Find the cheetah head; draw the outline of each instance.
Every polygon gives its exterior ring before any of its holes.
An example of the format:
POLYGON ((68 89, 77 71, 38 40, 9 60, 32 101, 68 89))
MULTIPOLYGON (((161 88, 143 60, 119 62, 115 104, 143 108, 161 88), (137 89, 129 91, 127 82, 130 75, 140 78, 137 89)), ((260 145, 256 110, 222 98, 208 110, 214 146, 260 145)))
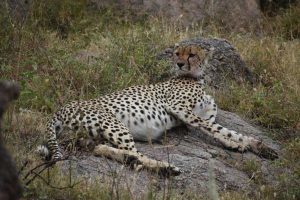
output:
POLYGON ((203 76, 205 68, 207 64, 208 56, 208 51, 196 45, 181 45, 175 44, 175 49, 173 54, 175 65, 175 70, 178 76, 187 76, 191 77, 196 78, 203 76))

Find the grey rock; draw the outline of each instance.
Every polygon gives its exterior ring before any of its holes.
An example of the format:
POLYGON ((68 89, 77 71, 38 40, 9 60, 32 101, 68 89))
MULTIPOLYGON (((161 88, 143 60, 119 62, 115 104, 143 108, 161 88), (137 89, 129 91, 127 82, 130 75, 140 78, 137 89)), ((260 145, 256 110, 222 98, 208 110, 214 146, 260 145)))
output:
MULTIPOLYGON (((204 78, 207 84, 213 88, 224 88, 229 80, 233 80, 237 82, 247 82, 251 84, 255 84, 257 82, 258 78, 247 66, 239 54, 233 46, 227 40, 216 38, 209 38, 198 37, 198 38, 190 39, 178 42, 183 45, 192 44, 197 45, 211 53, 210 58, 208 61, 209 67, 206 67, 205 73, 206 75, 204 78)), ((171 46, 158 54, 157 57, 158 60, 164 59, 167 60, 172 60, 173 54, 174 46, 171 46)), ((174 75, 172 72, 166 72, 162 77, 157 80, 154 79, 154 82, 168 79, 174 75)))
MULTIPOLYGON (((151 144, 137 142, 136 147, 146 155, 155 159, 167 161, 181 168, 183 172, 179 176, 166 179, 147 171, 141 171, 137 172, 114 161, 101 157, 96 157, 89 153, 83 153, 80 155, 72 156, 72 162, 67 161, 60 163, 62 170, 67 172, 71 164, 72 176, 84 178, 92 182, 97 181, 110 185, 115 184, 120 188, 130 189, 131 193, 141 197, 151 189, 160 195, 167 188, 166 183, 178 195, 193 191, 205 196, 207 194, 210 176, 208 171, 209 167, 209 162, 213 162, 213 171, 215 175, 218 191, 231 190, 235 190, 250 193, 256 190, 256 185, 247 172, 242 171, 240 165, 243 161, 250 160, 254 160, 261 168, 266 181, 272 184, 272 168, 269 161, 259 157, 249 152, 241 153, 231 151, 225 149, 211 138, 208 138, 202 131, 189 127, 179 127, 168 132, 162 144, 155 143, 151 144)), ((262 139, 266 143, 279 152, 280 152, 280 146, 268 137, 265 132, 250 124, 245 121, 236 114, 220 110, 217 121, 224 126, 240 132, 240 133, 262 139)))
POLYGON ((263 15, 260 10, 259 1, 255 0, 224 0, 220 1, 208 0, 171 0, 173 1, 165 0, 133 0, 129 1, 125 0, 115 0, 114 2, 107 0, 90 0, 95 4, 97 8, 105 8, 113 6, 116 6, 118 12, 131 16, 138 19, 145 16, 161 16, 178 24, 178 26, 189 26, 195 23, 217 23, 229 29, 243 30, 254 29, 258 27, 263 15))
POLYGON ((7 108, 11 101, 15 100, 19 97, 20 93, 20 89, 18 85, 14 82, 10 81, 0 80, 0 200, 15 200, 20 199, 22 192, 22 188, 18 179, 18 174, 16 169, 15 164, 8 151, 5 147, 4 140, 4 136, 2 136, 1 128, 2 118, 7 108))

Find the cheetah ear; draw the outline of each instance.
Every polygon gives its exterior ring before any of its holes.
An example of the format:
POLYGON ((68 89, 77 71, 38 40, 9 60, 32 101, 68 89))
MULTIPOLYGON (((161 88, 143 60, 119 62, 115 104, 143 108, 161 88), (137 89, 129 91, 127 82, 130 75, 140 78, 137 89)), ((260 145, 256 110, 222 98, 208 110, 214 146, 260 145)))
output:
POLYGON ((174 56, 174 53, 175 49, 176 49, 180 46, 179 43, 175 43, 174 46, 173 46, 167 49, 171 50, 168 52, 170 56, 170 57, 174 56))
POLYGON ((159 54, 160 57, 161 55, 163 59, 164 57, 167 58, 172 58, 173 56, 174 51, 173 47, 168 47, 167 50, 166 48, 162 54, 159 54))

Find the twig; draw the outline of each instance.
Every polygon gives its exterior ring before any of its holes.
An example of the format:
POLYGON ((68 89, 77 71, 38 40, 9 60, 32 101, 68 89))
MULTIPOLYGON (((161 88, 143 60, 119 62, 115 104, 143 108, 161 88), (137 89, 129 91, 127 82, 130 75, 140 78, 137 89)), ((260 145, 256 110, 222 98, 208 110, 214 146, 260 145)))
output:
POLYGON ((33 171, 32 170, 28 176, 32 174, 34 174, 34 176, 26 182, 25 183, 26 186, 28 186, 37 176, 38 175, 44 171, 44 170, 49 168, 51 165, 47 166, 46 166, 41 170, 37 173, 33 171))
POLYGON ((25 168, 29 162, 27 161, 29 160, 25 161, 18 172, 19 177, 21 173, 25 168))
POLYGON ((30 170, 29 171, 24 177, 23 180, 26 180, 27 179, 29 175, 31 175, 32 172, 37 169, 43 166, 48 165, 55 163, 55 161, 46 161, 48 162, 44 162, 36 166, 30 170))
POLYGON ((58 187, 54 186, 49 183, 48 182, 46 179, 39 174, 35 172, 31 172, 34 174, 35 174, 35 176, 39 178, 50 187, 54 189, 57 189, 62 190, 72 188, 77 185, 81 183, 82 182, 84 181, 82 180, 77 182, 69 185, 69 186, 62 187, 58 187))
POLYGON ((65 158, 60 160, 54 161, 48 161, 40 164, 29 170, 27 174, 24 176, 23 181, 26 181, 25 184, 26 186, 30 184, 37 176, 38 173, 38 175, 40 174, 46 169, 47 169, 56 163, 61 161, 70 160, 69 158, 65 158), (27 181, 26 182, 27 178, 31 175, 33 174, 33 177, 27 181), (42 169, 37 172, 34 171, 40 168, 43 167, 42 169))

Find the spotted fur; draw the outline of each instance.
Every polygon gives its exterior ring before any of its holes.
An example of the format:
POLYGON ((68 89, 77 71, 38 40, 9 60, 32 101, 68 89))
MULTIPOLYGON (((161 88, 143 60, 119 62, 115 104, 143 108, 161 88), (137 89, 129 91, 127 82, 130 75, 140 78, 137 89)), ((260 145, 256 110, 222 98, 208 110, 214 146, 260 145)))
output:
POLYGON ((143 167, 162 172, 167 171, 177 175, 181 172, 178 168, 168 163, 150 159, 138 152, 135 146, 134 139, 146 141, 153 140, 159 140, 168 129, 183 124, 202 129, 207 134, 214 138, 228 148, 240 151, 250 150, 257 154, 271 158, 277 157, 276 152, 262 143, 262 142, 252 137, 244 136, 232 130, 226 128, 215 122, 217 111, 217 106, 212 97, 206 94, 202 83, 198 78, 202 76, 210 53, 195 45, 188 45, 184 46, 175 46, 174 59, 177 76, 171 80, 153 85, 136 86, 91 100, 71 102, 57 111, 47 125, 47 144, 50 150, 53 159, 59 159, 63 156, 60 150, 57 139, 65 128, 69 128, 75 132, 82 128, 86 130, 92 138, 102 137, 114 147, 103 145, 96 147, 95 154, 110 157, 124 163, 126 159, 133 160, 137 166, 143 167))

